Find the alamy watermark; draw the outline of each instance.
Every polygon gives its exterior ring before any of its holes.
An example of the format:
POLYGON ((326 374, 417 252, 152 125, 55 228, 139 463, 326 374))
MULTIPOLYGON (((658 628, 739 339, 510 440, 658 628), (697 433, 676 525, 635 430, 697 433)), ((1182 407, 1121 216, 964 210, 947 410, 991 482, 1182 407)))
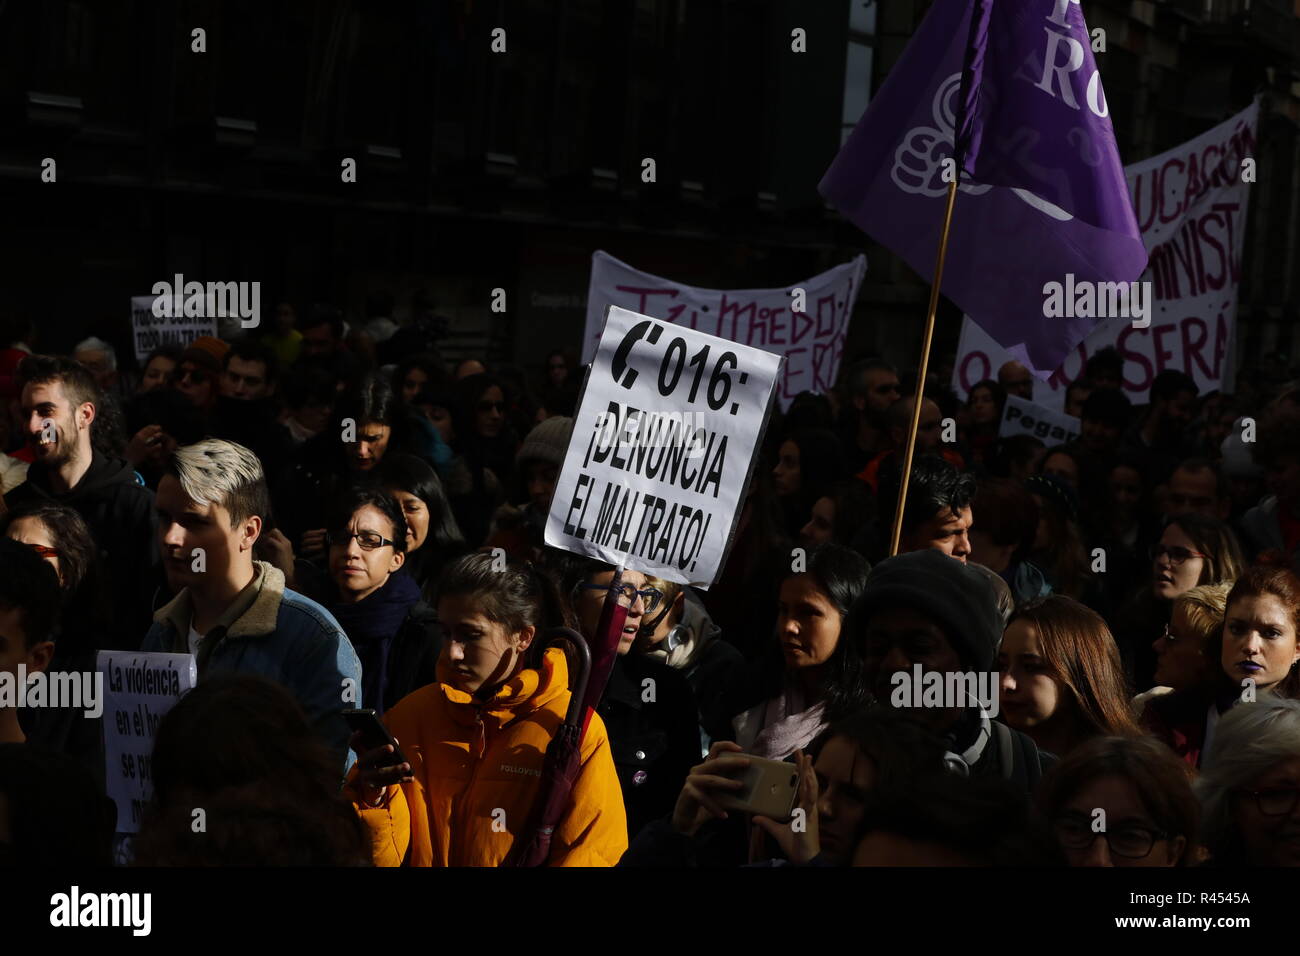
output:
POLYGON ((242 328, 254 328, 260 324, 260 282, 185 282, 182 273, 174 275, 174 282, 162 281, 154 283, 150 291, 156 297, 152 305, 153 316, 160 318, 238 318, 242 328))
POLYGON ((1000 677, 999 672, 944 671, 924 670, 918 662, 910 671, 897 671, 891 677, 890 705, 895 708, 939 708, 948 709, 978 706, 982 714, 990 719, 998 716, 1000 677))
POLYGON ((0 709, 28 707, 81 709, 86 718, 97 719, 103 714, 103 673, 98 671, 90 672, 54 672, 36 671, 29 674, 25 663, 19 663, 15 672, 0 671, 0 709))
POLYGON ((1076 281, 1074 273, 1067 273, 1064 283, 1052 281, 1043 285, 1044 304, 1043 313, 1046 318, 1072 317, 1105 319, 1122 318, 1132 319, 1133 328, 1147 328, 1150 324, 1154 297, 1153 286, 1150 281, 1110 282, 1076 281))
POLYGON ((51 896, 50 926, 55 927, 117 927, 130 928, 134 936, 149 936, 151 931, 151 893, 145 892, 99 893, 83 892, 74 884, 68 893, 57 893, 51 896))

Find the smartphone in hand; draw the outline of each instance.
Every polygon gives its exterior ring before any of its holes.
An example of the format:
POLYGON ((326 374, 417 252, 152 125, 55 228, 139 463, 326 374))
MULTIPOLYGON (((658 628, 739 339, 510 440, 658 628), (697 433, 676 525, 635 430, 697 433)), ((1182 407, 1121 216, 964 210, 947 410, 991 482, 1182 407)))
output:
POLYGON ((394 750, 390 766, 398 765, 407 762, 395 739, 379 718, 375 709, 354 709, 343 709, 342 714, 350 729, 355 733, 359 732, 362 736, 361 746, 366 750, 378 749, 386 745, 392 745, 394 750))
POLYGON ((743 789, 730 793, 719 793, 716 799, 719 805, 729 810, 736 810, 766 817, 778 822, 791 820, 798 795, 799 781, 798 767, 792 763, 745 754, 733 754, 744 757, 750 762, 747 767, 731 775, 745 782, 743 789))

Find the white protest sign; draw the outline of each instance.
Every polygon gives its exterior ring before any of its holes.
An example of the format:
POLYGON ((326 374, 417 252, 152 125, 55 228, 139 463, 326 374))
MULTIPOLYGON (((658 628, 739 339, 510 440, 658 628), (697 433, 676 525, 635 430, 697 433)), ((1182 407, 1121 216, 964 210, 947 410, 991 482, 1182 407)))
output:
MULTIPOLYGON (((1110 319, 1098 324, 1046 381, 1035 381, 1034 401, 1048 408, 1062 408, 1067 384, 1081 376, 1088 357, 1108 346, 1116 347, 1125 360, 1123 389, 1134 404, 1145 404, 1154 375, 1170 367, 1192 376, 1203 393, 1231 386, 1232 370, 1228 360, 1237 303, 1250 183, 1243 181, 1242 160, 1255 157, 1258 102, 1234 117, 1178 148, 1124 168, 1137 219, 1151 261, 1140 281, 1151 281, 1155 300, 1148 328, 1134 328, 1131 319, 1110 319)), ((964 317, 952 385, 962 399, 982 379, 995 378, 998 368, 1013 357, 968 317, 964 317)))
POLYGON ((1076 418, 1012 395, 1007 395, 998 437, 1008 437, 1018 435, 1030 435, 1039 439, 1049 448, 1075 441, 1080 436, 1080 421, 1076 418))
POLYGON ((103 720, 106 766, 106 790, 117 806, 117 833, 138 833, 143 813, 153 793, 152 754, 158 723, 182 695, 194 687, 197 677, 195 658, 190 654, 144 653, 121 651, 99 651, 96 668, 103 674, 106 690, 103 720))
POLYGON ((207 317, 191 315, 155 316, 153 309, 157 296, 131 296, 131 309, 133 342, 136 359, 143 363, 152 351, 161 347, 168 346, 184 349, 197 338, 204 336, 217 336, 217 317, 213 315, 207 317))
POLYGON ((635 269, 600 250, 593 254, 584 342, 584 362, 590 362, 603 328, 605 307, 613 305, 726 339, 734 343, 761 348, 786 357, 778 394, 783 410, 801 391, 830 392, 837 376, 850 317, 867 265, 865 255, 789 287, 727 291, 694 287, 635 269))
POLYGON ((612 306, 588 378, 544 532, 547 544, 676 582, 708 588, 721 572, 756 450, 761 440, 782 357, 612 306))

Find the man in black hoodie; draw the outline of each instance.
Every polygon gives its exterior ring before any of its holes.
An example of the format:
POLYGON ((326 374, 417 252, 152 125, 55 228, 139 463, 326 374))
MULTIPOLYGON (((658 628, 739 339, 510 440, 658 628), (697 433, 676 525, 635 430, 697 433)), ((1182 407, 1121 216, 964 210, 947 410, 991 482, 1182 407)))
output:
POLYGON ((114 616, 102 633, 91 638, 97 648, 136 649, 150 626, 154 593, 160 581, 152 492, 138 483, 132 467, 123 459, 105 457, 92 450, 91 427, 102 398, 90 371, 68 358, 35 355, 25 358, 18 368, 23 424, 35 457, 24 482, 4 497, 9 510, 31 502, 47 501, 68 506, 79 513, 87 523, 112 587, 114 616))
POLYGON ((1002 634, 1002 618, 994 592, 979 571, 938 551, 926 549, 899 555, 878 563, 869 576, 864 590, 851 612, 852 639, 859 641, 868 682, 880 703, 902 709, 943 738, 949 750, 944 762, 953 772, 969 777, 998 776, 1030 792, 1056 758, 1039 750, 1030 738, 996 721, 998 681, 994 665, 1002 634))

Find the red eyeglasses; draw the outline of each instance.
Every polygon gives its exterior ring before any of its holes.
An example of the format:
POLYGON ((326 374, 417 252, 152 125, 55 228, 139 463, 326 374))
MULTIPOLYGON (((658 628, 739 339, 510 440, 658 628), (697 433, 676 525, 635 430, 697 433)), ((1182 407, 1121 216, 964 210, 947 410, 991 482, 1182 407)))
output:
POLYGON ((33 550, 40 558, 57 558, 61 556, 61 552, 57 549, 37 544, 28 544, 27 546, 33 550))

